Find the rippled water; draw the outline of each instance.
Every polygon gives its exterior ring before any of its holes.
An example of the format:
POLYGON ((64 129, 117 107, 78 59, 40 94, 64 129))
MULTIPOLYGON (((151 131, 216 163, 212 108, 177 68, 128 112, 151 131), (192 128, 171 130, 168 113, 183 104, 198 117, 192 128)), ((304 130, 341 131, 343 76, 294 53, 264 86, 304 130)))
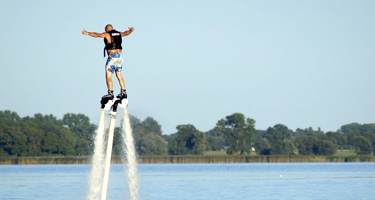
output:
MULTIPOLYGON (((215 199, 294 199, 375 199, 375 163, 248 163, 244 164, 139 164, 139 199, 171 200, 186 199, 192 200, 215 199)), ((88 177, 91 167, 90 165, 2 165, 0 169, 0 199, 85 199, 88 188, 88 177)), ((128 197, 124 170, 121 164, 111 165, 107 199, 124 199, 128 197)))

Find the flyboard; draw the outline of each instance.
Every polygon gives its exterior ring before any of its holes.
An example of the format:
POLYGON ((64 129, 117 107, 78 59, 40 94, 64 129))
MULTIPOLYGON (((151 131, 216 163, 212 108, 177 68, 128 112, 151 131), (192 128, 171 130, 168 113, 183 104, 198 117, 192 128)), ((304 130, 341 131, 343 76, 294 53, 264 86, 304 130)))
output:
POLYGON ((128 99, 126 98, 121 98, 123 99, 117 98, 112 99, 106 98, 102 98, 101 101, 101 107, 102 111, 106 110, 110 110, 110 115, 115 116, 116 116, 117 111, 117 107, 120 106, 120 107, 125 109, 128 105, 128 99))
POLYGON ((106 150, 105 164, 103 181, 102 188, 101 200, 106 200, 108 186, 108 182, 110 167, 111 158, 113 142, 114 133, 116 116, 117 112, 117 107, 120 106, 120 107, 125 109, 128 105, 128 100, 124 98, 122 99, 116 98, 112 99, 106 98, 102 98, 101 103, 101 116, 99 117, 104 117, 104 110, 110 110, 109 114, 110 114, 111 118, 110 123, 108 138, 107 151, 106 150))

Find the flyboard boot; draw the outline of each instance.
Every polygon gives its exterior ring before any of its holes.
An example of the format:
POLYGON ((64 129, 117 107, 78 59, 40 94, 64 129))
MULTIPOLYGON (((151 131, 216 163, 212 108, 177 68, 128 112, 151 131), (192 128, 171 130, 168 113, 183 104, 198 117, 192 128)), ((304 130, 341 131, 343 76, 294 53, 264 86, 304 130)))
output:
POLYGON ((117 112, 117 108, 118 104, 121 108, 126 108, 128 104, 128 102, 126 90, 121 90, 120 94, 114 99, 114 103, 112 105, 110 113, 111 115, 115 116, 117 112))
POLYGON ((101 100, 101 108, 107 110, 109 110, 114 102, 114 98, 113 91, 111 91, 109 90, 107 95, 104 95, 101 100))
POLYGON ((128 102, 126 90, 121 90, 120 94, 117 95, 117 99, 121 100, 120 101, 119 103, 121 108, 126 108, 128 106, 128 102))

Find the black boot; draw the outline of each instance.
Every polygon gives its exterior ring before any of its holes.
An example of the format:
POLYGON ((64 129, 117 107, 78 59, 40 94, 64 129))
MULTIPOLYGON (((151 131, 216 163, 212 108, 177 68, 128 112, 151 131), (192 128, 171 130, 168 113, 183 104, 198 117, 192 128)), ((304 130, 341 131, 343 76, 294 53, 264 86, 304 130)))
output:
POLYGON ((122 99, 127 99, 127 95, 126 90, 121 90, 120 94, 118 94, 117 98, 122 99))
POLYGON ((113 91, 108 90, 108 94, 103 96, 102 99, 106 99, 113 100, 114 98, 113 91))

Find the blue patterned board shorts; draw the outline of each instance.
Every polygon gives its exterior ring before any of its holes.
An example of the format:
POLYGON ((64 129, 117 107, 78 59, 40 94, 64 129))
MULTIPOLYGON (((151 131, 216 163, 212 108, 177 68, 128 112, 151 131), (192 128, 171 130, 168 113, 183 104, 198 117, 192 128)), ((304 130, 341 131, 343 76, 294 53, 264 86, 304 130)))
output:
POLYGON ((117 72, 121 72, 122 68, 123 60, 122 53, 112 53, 110 54, 109 55, 106 64, 106 70, 107 68, 109 72, 114 73, 115 71, 117 72))

